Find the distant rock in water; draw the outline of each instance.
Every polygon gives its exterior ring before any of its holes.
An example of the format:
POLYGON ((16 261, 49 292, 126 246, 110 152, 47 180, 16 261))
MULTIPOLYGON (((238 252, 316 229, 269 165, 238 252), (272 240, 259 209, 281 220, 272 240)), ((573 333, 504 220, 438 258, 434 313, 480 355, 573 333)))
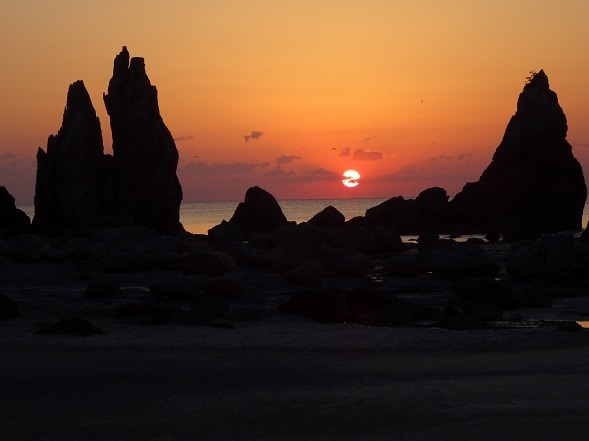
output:
POLYGON ((405 199, 401 196, 394 197, 374 207, 370 208, 366 211, 365 220, 370 225, 379 225, 388 227, 401 234, 414 234, 419 232, 425 227, 429 228, 440 224, 445 221, 446 217, 447 205, 449 197, 444 189, 437 187, 433 187, 423 191, 414 199, 405 199))
POLYGON ((315 226, 323 228, 343 228, 345 224, 345 216, 333 206, 328 206, 318 213, 311 218, 308 223, 315 226))
POLYGON ((518 236, 525 233, 541 233, 580 229, 587 190, 581 166, 572 153, 572 146, 565 140, 568 128, 566 117, 558 102, 556 93, 550 90, 547 75, 541 70, 525 85, 518 99, 516 112, 509 122, 502 141, 496 150, 491 162, 477 182, 467 183, 463 189, 449 204, 454 221, 471 224, 483 229, 497 229, 506 234, 518 236))
POLYGON ((37 155, 37 170, 34 227, 38 230, 58 231, 70 227, 100 226, 113 222, 148 227, 160 233, 177 234, 184 230, 179 220, 179 208, 182 197, 182 190, 176 174, 178 153, 171 134, 160 116, 156 88, 150 84, 142 58, 130 58, 127 50, 125 46, 115 59, 113 73, 104 101, 110 118, 113 138, 113 156, 105 155, 100 123, 83 82, 78 81, 70 85, 62 125, 57 135, 48 137, 47 152, 39 148, 37 155))
POLYGON ((0 229, 1 233, 13 231, 16 233, 20 232, 29 228, 31 223, 27 215, 21 210, 16 208, 14 196, 12 196, 4 186, 0 186, 0 229))
POLYGON ((109 83, 108 94, 104 94, 104 102, 110 118, 113 141, 113 166, 112 175, 115 191, 108 195, 112 200, 112 210, 114 214, 132 214, 134 224, 150 227, 158 231, 169 233, 177 233, 182 229, 179 220, 179 208, 182 198, 182 190, 176 172, 178 160, 178 152, 171 134, 160 115, 156 87, 151 84, 145 70, 144 59, 138 57, 130 58, 128 48, 124 47, 120 54, 115 58, 112 78, 109 83))
POLYGON ((82 81, 77 81, 69 86, 66 106, 61 127, 57 135, 49 135, 46 152, 39 148, 37 154, 37 172, 34 205, 35 203, 35 216, 32 225, 43 229, 57 230, 75 226, 84 226, 93 220, 104 215, 105 201, 103 188, 105 179, 105 161, 103 151, 103 143, 100 123, 88 93, 82 81))
POLYGON ((257 186, 248 189, 245 196, 244 202, 239 203, 230 221, 239 225, 244 234, 248 236, 253 233, 260 233, 272 231, 280 226, 288 223, 287 220, 274 196, 265 190, 257 186))

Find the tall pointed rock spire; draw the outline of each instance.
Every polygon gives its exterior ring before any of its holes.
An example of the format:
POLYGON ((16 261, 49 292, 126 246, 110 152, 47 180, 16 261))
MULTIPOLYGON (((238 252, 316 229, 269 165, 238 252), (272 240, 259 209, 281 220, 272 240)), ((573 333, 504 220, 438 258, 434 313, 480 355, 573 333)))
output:
POLYGON ((550 89, 547 74, 542 70, 530 77, 517 101, 517 110, 509 122, 502 141, 495 151, 491 162, 477 182, 467 183, 463 190, 450 202, 455 220, 491 229, 497 229, 509 234, 536 233, 580 229, 583 209, 587 195, 587 190, 581 166, 573 155, 571 146, 566 139, 568 127, 566 117, 558 101, 557 94, 550 89))

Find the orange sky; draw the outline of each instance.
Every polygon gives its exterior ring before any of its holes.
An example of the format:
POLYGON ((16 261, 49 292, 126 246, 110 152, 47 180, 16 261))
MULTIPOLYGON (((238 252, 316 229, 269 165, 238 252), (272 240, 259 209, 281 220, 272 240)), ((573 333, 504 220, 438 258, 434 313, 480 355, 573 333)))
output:
POLYGON ((60 127, 68 85, 79 79, 84 80, 101 121, 107 153, 111 144, 109 121, 101 98, 111 76, 114 56, 126 45, 132 56, 144 56, 150 81, 158 87, 161 115, 177 141, 180 158, 178 172, 186 200, 241 200, 248 186, 260 185, 280 199, 302 198, 414 196, 427 187, 438 185, 455 194, 468 181, 478 179, 500 141, 529 71, 544 69, 569 121, 568 140, 588 176, 589 172, 589 88, 586 84, 589 61, 587 57, 589 2, 582 0, 473 2, 469 1, 321 0, 306 1, 234 0, 197 1, 32 1, 3 5, 0 21, 0 40, 3 44, 0 113, 0 181, 16 198, 19 206, 33 203, 36 150, 60 127), (360 185, 350 190, 341 184, 341 174, 350 167, 361 172, 360 185))

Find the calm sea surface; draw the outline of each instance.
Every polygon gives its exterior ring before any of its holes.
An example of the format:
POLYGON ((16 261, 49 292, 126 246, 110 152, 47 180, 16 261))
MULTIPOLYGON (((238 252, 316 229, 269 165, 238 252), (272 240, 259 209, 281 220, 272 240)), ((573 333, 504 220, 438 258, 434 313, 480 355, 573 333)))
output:
MULTIPOLYGON (((367 209, 384 202, 388 198, 379 198, 377 199, 327 199, 305 200, 286 200, 278 201, 286 218, 290 221, 302 222, 307 221, 316 214, 328 206, 333 206, 341 212, 347 220, 357 216, 363 216, 367 209)), ((206 234, 209 229, 218 224, 223 220, 229 221, 240 201, 212 201, 210 202, 182 202, 180 209, 180 220, 187 231, 198 234, 206 234)), ((589 220, 589 203, 585 205, 583 216, 584 228, 589 220)), ((34 212, 34 206, 19 206, 32 219, 34 212)))

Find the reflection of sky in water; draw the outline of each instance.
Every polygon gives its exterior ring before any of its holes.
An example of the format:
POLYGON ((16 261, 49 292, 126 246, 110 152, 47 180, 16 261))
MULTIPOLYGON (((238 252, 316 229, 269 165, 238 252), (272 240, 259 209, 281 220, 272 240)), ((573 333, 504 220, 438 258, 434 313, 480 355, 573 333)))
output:
POLYGON ((584 328, 589 328, 589 321, 578 321, 576 322, 584 328))

